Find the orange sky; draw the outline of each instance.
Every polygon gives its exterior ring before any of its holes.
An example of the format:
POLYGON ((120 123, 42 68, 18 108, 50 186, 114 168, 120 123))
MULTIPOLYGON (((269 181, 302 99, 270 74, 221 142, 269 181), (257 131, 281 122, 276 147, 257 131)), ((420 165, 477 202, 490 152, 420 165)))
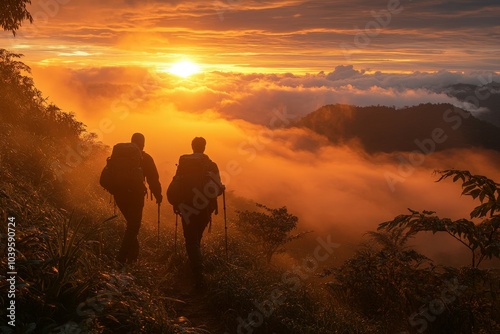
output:
POLYGON ((122 0, 33 0, 30 10, 35 20, 33 26, 25 23, 15 39, 6 31, 0 37, 0 43, 9 49, 25 53, 30 64, 61 65, 76 67, 99 66, 144 66, 152 68, 162 68, 174 62, 187 58, 200 64, 205 71, 270 72, 291 72, 295 74, 327 72, 339 65, 353 65, 358 68, 396 72, 452 70, 457 71, 485 70, 498 72, 500 4, 495 0, 453 1, 449 0, 427 1, 379 0, 375 1, 355 0, 320 1, 288 0, 266 1, 242 0, 237 1, 219 0, 203 2, 196 1, 122 0))

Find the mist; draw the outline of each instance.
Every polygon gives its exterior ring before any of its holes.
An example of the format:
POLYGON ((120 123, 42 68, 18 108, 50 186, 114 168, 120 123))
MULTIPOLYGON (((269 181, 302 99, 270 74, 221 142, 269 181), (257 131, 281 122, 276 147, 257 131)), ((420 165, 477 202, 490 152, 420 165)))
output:
POLYGON ((444 71, 433 73, 416 72, 411 74, 369 73, 364 70, 357 70, 350 66, 338 66, 330 73, 323 72, 299 76, 291 74, 251 74, 216 72, 201 73, 185 79, 154 69, 123 67, 68 69, 53 66, 34 68, 35 81, 42 91, 65 110, 73 110, 86 119, 101 118, 112 110, 124 105, 135 112, 152 113, 163 107, 172 106, 177 110, 192 113, 201 113, 213 110, 228 119, 240 119, 259 124, 268 125, 272 116, 269 112, 274 109, 285 108, 289 114, 299 118, 325 105, 339 103, 361 106, 382 105, 401 107, 416 105, 422 103, 447 103, 476 112, 487 112, 487 110, 476 110, 469 104, 465 104, 447 95, 443 91, 447 86, 461 82, 480 85, 500 79, 496 73, 455 73, 444 71))
MULTIPOLYGON (((331 233, 334 239, 352 249, 361 241, 366 231, 375 230, 379 223, 392 219, 397 215, 407 213, 407 209, 436 211, 439 216, 455 219, 468 218, 470 211, 478 204, 467 197, 460 196, 461 188, 449 180, 436 183, 438 177, 433 171, 453 168, 470 170, 474 174, 481 174, 498 181, 500 156, 498 152, 475 149, 447 151, 422 155, 423 162, 417 166, 400 162, 407 159, 408 152, 368 155, 354 142, 344 146, 333 146, 326 139, 308 130, 288 127, 293 120, 327 103, 382 104, 412 105, 423 102, 450 102, 450 97, 420 89, 404 89, 373 87, 365 90, 348 86, 337 88, 314 87, 309 89, 285 87, 271 83, 272 75, 255 75, 217 74, 228 80, 208 84, 212 75, 200 76, 198 85, 194 79, 182 81, 168 76, 149 76, 147 71, 110 69, 97 71, 72 72, 56 71, 50 80, 43 77, 47 70, 39 69, 35 71, 35 80, 57 105, 68 111, 73 111, 106 145, 129 141, 133 132, 142 132, 146 138, 145 150, 153 156, 158 168, 162 185, 165 190, 175 172, 179 156, 191 152, 190 144, 193 137, 202 136, 207 140, 206 153, 218 164, 223 181, 231 193, 271 207, 287 206, 290 212, 299 216, 299 230, 313 230, 319 234, 331 233), (61 94, 55 82, 64 86, 61 94)), ((443 257, 443 243, 435 244, 424 238, 417 242, 426 252, 443 257)))

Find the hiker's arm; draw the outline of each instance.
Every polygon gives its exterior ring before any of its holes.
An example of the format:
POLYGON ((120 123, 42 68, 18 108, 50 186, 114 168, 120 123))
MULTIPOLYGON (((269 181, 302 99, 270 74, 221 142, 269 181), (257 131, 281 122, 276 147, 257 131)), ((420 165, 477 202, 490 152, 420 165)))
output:
POLYGON ((210 170, 212 179, 215 181, 220 188, 220 192, 219 194, 220 196, 225 188, 225 187, 222 183, 219 170, 217 165, 215 162, 211 162, 211 165, 210 170))
POLYGON ((159 181, 159 174, 157 170, 156 166, 152 157, 145 153, 143 158, 144 162, 144 173, 148 184, 151 191, 155 197, 158 203, 161 203, 163 196, 162 197, 161 185, 159 181))

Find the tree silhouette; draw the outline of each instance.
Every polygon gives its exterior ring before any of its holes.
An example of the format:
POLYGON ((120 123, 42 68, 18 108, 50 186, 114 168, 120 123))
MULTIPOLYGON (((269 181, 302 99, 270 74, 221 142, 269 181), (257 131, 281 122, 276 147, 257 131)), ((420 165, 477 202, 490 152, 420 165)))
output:
POLYGON ((20 54, 12 53, 4 49, 0 49, 0 122, 14 124, 18 127, 20 126, 30 131, 36 131, 45 135, 60 136, 65 136, 65 141, 72 140, 79 141, 81 136, 85 134, 85 126, 82 122, 78 121, 73 113, 64 112, 56 106, 47 102, 43 97, 41 92, 35 87, 29 66, 18 60, 23 56, 20 54))
POLYGON ((0 49, 0 106, 4 112, 0 117, 3 121, 20 121, 32 117, 37 113, 33 110, 40 110, 43 104, 43 100, 41 92, 35 86, 33 80, 30 75, 31 71, 29 67, 19 60, 23 55, 12 53, 4 49, 0 49))
POLYGON ((481 204, 474 208, 470 214, 471 219, 478 218, 483 220, 477 224, 472 221, 464 218, 454 221, 448 218, 440 218, 431 211, 420 212, 409 209, 411 214, 397 216, 394 220, 380 224, 378 229, 390 231, 396 228, 408 229, 413 233, 424 231, 435 233, 440 232, 445 232, 469 249, 472 257, 471 266, 476 269, 483 260, 500 257, 500 184, 484 176, 478 175, 472 175, 469 171, 455 170, 438 171, 441 176, 437 182, 453 177, 453 182, 462 181, 462 194, 479 200, 481 204))
POLYGON ((248 232, 248 237, 256 243, 260 245, 267 261, 270 262, 273 255, 277 252, 283 251, 282 246, 290 241, 300 237, 307 232, 303 232, 296 235, 290 235, 291 231, 297 227, 298 218, 292 214, 288 213, 287 208, 283 207, 275 209, 270 208, 259 203, 255 204, 264 211, 248 211, 238 212, 238 217, 241 224, 239 227, 248 232))
POLYGON ((11 31, 14 36, 24 20, 29 20, 32 24, 33 19, 26 6, 31 3, 31 0, 2 0, 0 3, 0 24, 2 28, 6 31, 11 31))

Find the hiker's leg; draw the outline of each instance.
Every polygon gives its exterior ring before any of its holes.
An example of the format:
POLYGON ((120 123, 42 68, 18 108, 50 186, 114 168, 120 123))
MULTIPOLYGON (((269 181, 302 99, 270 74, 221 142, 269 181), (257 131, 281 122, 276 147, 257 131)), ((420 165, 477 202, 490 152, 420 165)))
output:
POLYGON ((139 251, 139 246, 137 238, 142 218, 142 210, 144 203, 144 199, 142 195, 129 193, 125 194, 121 194, 115 197, 117 205, 127 221, 127 225, 119 252, 116 260, 122 263, 135 261, 137 259, 139 251))
POLYGON ((130 226, 130 240, 131 238, 130 249, 128 255, 127 262, 129 263, 136 262, 138 258, 139 254, 139 243, 138 238, 139 230, 141 225, 143 208, 144 204, 144 196, 139 197, 134 199, 132 208, 131 212, 130 223, 127 225, 130 226))
POLYGON ((128 251, 127 242, 127 231, 129 223, 127 217, 129 217, 129 212, 130 208, 129 199, 126 194, 120 193, 114 195, 115 202, 120 211, 123 215, 127 222, 127 228, 123 237, 122 240, 121 246, 118 253, 116 260, 121 263, 125 263, 126 261, 128 251))
POLYGON ((185 242, 186 249, 187 253, 191 266, 197 261, 198 255, 198 248, 196 245, 196 237, 195 230, 194 225, 195 227, 195 221, 192 216, 191 216, 188 222, 182 217, 182 225, 185 242))
POLYGON ((184 220, 182 222, 186 245, 186 249, 190 262, 193 273, 196 278, 200 277, 202 272, 202 258, 200 245, 203 232, 207 225, 209 220, 209 216, 205 214, 199 214, 201 215, 191 216, 189 223, 184 220))
POLYGON ((196 226, 196 234, 197 256, 197 261, 194 263, 192 268, 197 287, 201 287, 205 284, 203 274, 203 257, 201 251, 201 240, 205 229, 209 223, 210 216, 205 214, 200 217, 200 220, 196 226))

